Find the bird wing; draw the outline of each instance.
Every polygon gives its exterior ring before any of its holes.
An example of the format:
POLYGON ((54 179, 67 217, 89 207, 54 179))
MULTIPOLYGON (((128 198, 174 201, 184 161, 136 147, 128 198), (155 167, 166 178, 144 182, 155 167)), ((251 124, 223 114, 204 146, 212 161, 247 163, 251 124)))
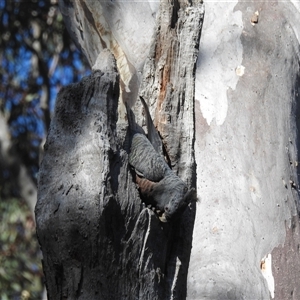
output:
POLYGON ((137 174, 144 177, 149 180, 155 182, 159 182, 163 178, 171 171, 161 155, 157 153, 152 145, 145 135, 138 133, 133 135, 129 157, 129 164, 135 169, 137 174))

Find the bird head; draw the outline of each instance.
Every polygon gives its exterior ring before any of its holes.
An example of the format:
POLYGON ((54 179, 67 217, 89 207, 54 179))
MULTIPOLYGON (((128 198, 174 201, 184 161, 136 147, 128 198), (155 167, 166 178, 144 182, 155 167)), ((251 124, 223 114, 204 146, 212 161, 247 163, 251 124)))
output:
POLYGON ((188 189, 187 185, 177 176, 171 176, 171 178, 167 177, 163 179, 155 190, 154 198, 156 201, 156 208, 160 211, 159 218, 161 222, 167 222, 176 219, 183 211, 187 206, 190 203, 197 200, 196 191, 194 188, 188 189))

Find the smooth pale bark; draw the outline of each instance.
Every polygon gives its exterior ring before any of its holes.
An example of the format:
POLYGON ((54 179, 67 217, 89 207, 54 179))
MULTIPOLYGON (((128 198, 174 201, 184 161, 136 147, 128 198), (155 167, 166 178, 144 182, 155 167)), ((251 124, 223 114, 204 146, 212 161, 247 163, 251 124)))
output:
MULTIPOLYGON (((36 208, 37 232, 43 255, 43 262, 49 299, 182 299, 186 298, 186 286, 195 212, 195 202, 189 205, 179 219, 165 224, 161 223, 153 211, 143 206, 129 168, 127 155, 123 149, 124 137, 127 125, 125 120, 118 114, 119 84, 116 66, 109 51, 103 50, 98 57, 94 66, 92 75, 78 83, 62 89, 58 96, 54 115, 45 147, 44 157, 40 169, 38 201, 36 208)), ((155 121, 163 140, 168 160, 173 169, 191 188, 196 185, 194 150, 194 94, 195 72, 203 14, 202 4, 197 2, 193 4, 179 2, 174 7, 168 3, 162 3, 156 31, 145 66, 142 92, 154 111, 155 121), (175 66, 169 63, 176 61, 175 66)), ((137 122, 142 122, 142 109, 135 109, 137 122)))
POLYGON ((188 299, 200 299, 206 297, 217 299, 294 299, 300 298, 299 281, 295 279, 299 273, 299 224, 298 147, 299 55, 299 10, 290 1, 280 2, 252 2, 237 1, 228 3, 207 3, 203 34, 200 46, 200 54, 197 65, 196 100, 196 150, 198 192, 202 199, 201 205, 197 211, 192 252, 188 280, 188 299), (258 23, 250 23, 258 15, 258 23))

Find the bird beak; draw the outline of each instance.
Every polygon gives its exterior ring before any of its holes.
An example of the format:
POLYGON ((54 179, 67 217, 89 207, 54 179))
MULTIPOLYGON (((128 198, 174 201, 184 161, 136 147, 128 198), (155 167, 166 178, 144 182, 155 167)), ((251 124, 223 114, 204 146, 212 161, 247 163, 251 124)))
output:
POLYGON ((168 222, 166 216, 164 212, 160 217, 159 215, 159 220, 164 223, 168 222))

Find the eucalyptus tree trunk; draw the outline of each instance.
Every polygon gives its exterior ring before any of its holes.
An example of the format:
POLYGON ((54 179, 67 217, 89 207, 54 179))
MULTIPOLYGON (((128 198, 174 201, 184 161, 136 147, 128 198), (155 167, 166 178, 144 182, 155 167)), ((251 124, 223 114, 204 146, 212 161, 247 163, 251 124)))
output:
MULTIPOLYGON (((299 184, 299 116, 299 65, 300 5, 295 1, 255 1, 207 2, 198 62, 195 66, 203 13, 201 2, 193 1, 130 2, 120 1, 61 1, 60 6, 71 35, 92 66, 103 49, 108 48, 113 53, 120 76, 120 98, 116 109, 117 80, 114 93, 108 93, 103 84, 104 78, 117 78, 112 62, 97 64, 96 68, 111 70, 104 75, 96 71, 87 82, 101 86, 99 94, 95 89, 73 86, 77 92, 62 93, 58 101, 66 111, 70 106, 68 101, 84 89, 82 104, 70 111, 70 117, 76 111, 76 129, 70 121, 71 132, 64 135, 59 130, 51 129, 48 146, 41 169, 37 215, 38 232, 44 256, 44 265, 49 295, 63 295, 67 298, 158 299, 300 299, 299 278, 300 267, 299 184), (123 101, 132 104, 139 125, 144 122, 141 108, 133 105, 138 94, 142 94, 147 101, 155 124, 161 135, 170 164, 175 172, 191 186, 197 185, 197 192, 201 202, 197 205, 195 225, 194 222, 195 207, 191 204, 176 224, 160 224, 153 213, 142 205, 127 165, 127 156, 122 149, 126 125, 123 101), (98 110, 86 108, 85 100, 98 98, 104 103, 116 103, 104 115, 112 117, 108 132, 103 131, 98 117, 87 123, 98 110), (83 132, 104 137, 93 143, 94 150, 82 151, 95 140, 88 136, 77 138, 83 132), (78 171, 84 172, 85 184, 74 184, 78 171), (61 141, 61 150, 52 152, 52 157, 47 163, 50 149, 61 141), (61 208, 67 203, 73 213, 71 220, 61 208), (93 210, 87 220, 84 208, 94 202, 93 210), (59 189, 49 180, 50 176, 65 184, 59 189), (65 146, 68 139, 80 147, 65 146), (90 186, 102 187, 96 193, 90 186), (196 76, 194 101, 194 71, 196 76)), ((58 121, 57 114, 52 123, 52 129, 58 121)))
MULTIPOLYGON (((176 174, 191 187, 196 187, 196 169, 194 153, 195 130, 194 123, 194 91, 196 63, 203 17, 203 8, 201 2, 174 2, 162 1, 157 17, 157 25, 152 39, 147 40, 148 52, 142 75, 137 70, 142 67, 140 62, 130 63, 130 57, 122 53, 122 37, 111 34, 104 11, 117 13, 119 7, 115 3, 90 1, 61 2, 61 8, 77 43, 87 56, 93 69, 93 73, 80 82, 63 88, 58 95, 55 111, 45 146, 39 177, 38 200, 36 207, 37 232, 43 255, 43 265, 49 299, 185 299, 187 291, 187 277, 192 241, 196 204, 191 202, 177 220, 162 224, 154 212, 143 204, 128 164, 128 156, 123 148, 127 124, 124 114, 124 100, 133 106, 135 95, 142 94, 147 101, 153 118, 162 138, 168 163, 176 174)), ((142 109, 134 107, 138 125, 143 125, 142 109)), ((141 6, 135 3, 136 10, 141 6)))
POLYGON ((300 299, 299 278, 300 269, 299 194, 299 69, 300 4, 295 1, 234 1, 222 3, 207 2, 205 6, 205 18, 200 46, 200 52, 197 64, 196 89, 196 142, 195 147, 197 167, 197 188, 202 200, 197 210, 188 279, 188 299, 279 299, 300 299))

